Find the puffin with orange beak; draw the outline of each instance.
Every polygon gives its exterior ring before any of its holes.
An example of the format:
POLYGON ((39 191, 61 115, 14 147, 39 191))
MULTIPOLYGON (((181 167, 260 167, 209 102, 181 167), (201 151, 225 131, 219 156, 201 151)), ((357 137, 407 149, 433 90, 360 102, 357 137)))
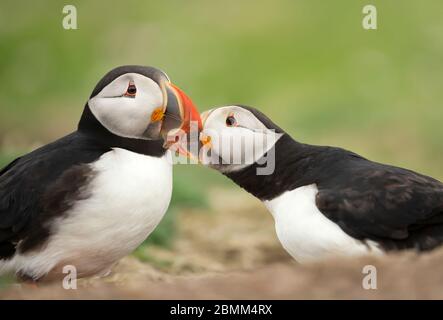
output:
POLYGON ((74 271, 77 277, 107 274, 116 262, 139 246, 157 226, 169 206, 172 190, 172 165, 165 140, 170 132, 176 130, 188 134, 193 122, 201 130, 201 122, 199 114, 192 102, 162 71, 151 67, 135 66, 123 66, 110 71, 99 81, 88 100, 76 131, 15 160, 0 171, 0 272, 14 272, 20 277, 34 281, 57 279, 66 275, 66 270, 74 271))

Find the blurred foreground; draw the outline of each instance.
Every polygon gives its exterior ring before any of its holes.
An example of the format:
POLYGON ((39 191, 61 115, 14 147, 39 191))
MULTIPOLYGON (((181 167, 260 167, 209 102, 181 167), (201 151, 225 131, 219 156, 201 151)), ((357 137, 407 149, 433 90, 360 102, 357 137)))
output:
POLYGON ((154 246, 142 247, 135 256, 126 258, 119 263, 108 278, 79 280, 77 290, 63 290, 61 282, 36 288, 23 284, 14 284, 0 292, 0 298, 39 299, 400 299, 443 299, 443 274, 439 271, 443 261, 443 250, 419 256, 411 252, 379 258, 367 257, 356 259, 334 259, 308 265, 300 265, 293 261, 281 247, 276 238, 271 217, 257 200, 237 192, 220 189, 211 193, 210 200, 214 212, 207 214, 201 210, 183 210, 177 215, 179 230, 174 246, 169 249, 154 246), (374 265, 377 269, 377 290, 365 290, 362 286, 363 277, 362 270, 365 265, 374 265))

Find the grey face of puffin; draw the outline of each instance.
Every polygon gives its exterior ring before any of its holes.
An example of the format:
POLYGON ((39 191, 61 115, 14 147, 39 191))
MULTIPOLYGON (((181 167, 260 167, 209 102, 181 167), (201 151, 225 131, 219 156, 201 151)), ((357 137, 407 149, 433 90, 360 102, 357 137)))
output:
POLYGON ((203 128, 200 137, 200 141, 203 146, 200 155, 200 162, 222 172, 230 172, 237 171, 249 166, 263 158, 266 154, 275 144, 283 134, 268 128, 250 111, 240 106, 225 106, 207 111, 201 114, 203 128))
POLYGON ((187 122, 194 120, 199 121, 199 116, 195 107, 182 91, 171 83, 165 74, 157 73, 156 80, 141 74, 129 72, 121 75, 108 84, 99 92, 89 99, 88 104, 95 118, 110 132, 121 137, 150 140, 164 138, 170 130, 185 127, 187 122))

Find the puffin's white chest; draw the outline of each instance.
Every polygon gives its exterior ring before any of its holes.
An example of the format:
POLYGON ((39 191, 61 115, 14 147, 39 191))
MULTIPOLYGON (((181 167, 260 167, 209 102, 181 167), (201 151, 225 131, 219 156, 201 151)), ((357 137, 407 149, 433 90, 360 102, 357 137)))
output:
POLYGON ((160 158, 145 156, 117 148, 105 154, 90 166, 93 170, 93 177, 86 189, 88 197, 75 203, 73 207, 61 218, 53 224, 52 234, 44 250, 17 256, 11 263, 15 264, 17 270, 36 278, 43 276, 50 271, 55 272, 65 265, 74 265, 80 275, 96 274, 111 267, 114 263, 132 251, 144 241, 160 222, 169 205, 172 192, 172 166, 165 157, 160 158))
POLYGON ((59 227, 61 234, 64 230, 69 233, 73 232, 70 228, 71 224, 77 227, 73 229, 81 230, 85 237, 88 231, 89 238, 94 237, 98 243, 112 242, 114 246, 118 246, 120 241, 129 249, 137 246, 151 233, 161 220, 169 205, 172 192, 172 167, 165 157, 161 158, 146 156, 117 148, 103 155, 99 160, 92 164, 92 168, 95 175, 89 187, 90 197, 84 201, 78 203, 61 223, 59 227))
POLYGON ((373 243, 366 245, 349 236, 337 225, 327 218, 320 212, 315 204, 315 200, 318 190, 316 185, 309 185, 286 192, 277 198, 270 201, 263 202, 274 216, 277 235, 284 248, 299 262, 306 262, 336 255, 358 255, 370 252, 381 252, 373 243))

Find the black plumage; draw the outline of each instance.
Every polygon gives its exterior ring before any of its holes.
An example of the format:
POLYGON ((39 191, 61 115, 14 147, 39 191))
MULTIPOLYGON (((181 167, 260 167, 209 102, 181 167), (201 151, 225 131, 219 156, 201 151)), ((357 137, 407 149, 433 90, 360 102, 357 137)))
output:
POLYGON ((443 244, 443 184, 437 180, 405 169, 373 162, 352 152, 340 148, 315 146, 300 143, 294 140, 262 113, 253 108, 240 106, 250 111, 267 127, 283 134, 274 146, 275 158, 275 172, 270 175, 256 175, 258 163, 238 171, 224 173, 236 183, 261 200, 272 200, 285 192, 307 185, 316 184, 318 189, 316 204, 319 210, 349 235, 360 240, 375 240, 386 250, 415 248, 419 250, 429 250, 443 244))

